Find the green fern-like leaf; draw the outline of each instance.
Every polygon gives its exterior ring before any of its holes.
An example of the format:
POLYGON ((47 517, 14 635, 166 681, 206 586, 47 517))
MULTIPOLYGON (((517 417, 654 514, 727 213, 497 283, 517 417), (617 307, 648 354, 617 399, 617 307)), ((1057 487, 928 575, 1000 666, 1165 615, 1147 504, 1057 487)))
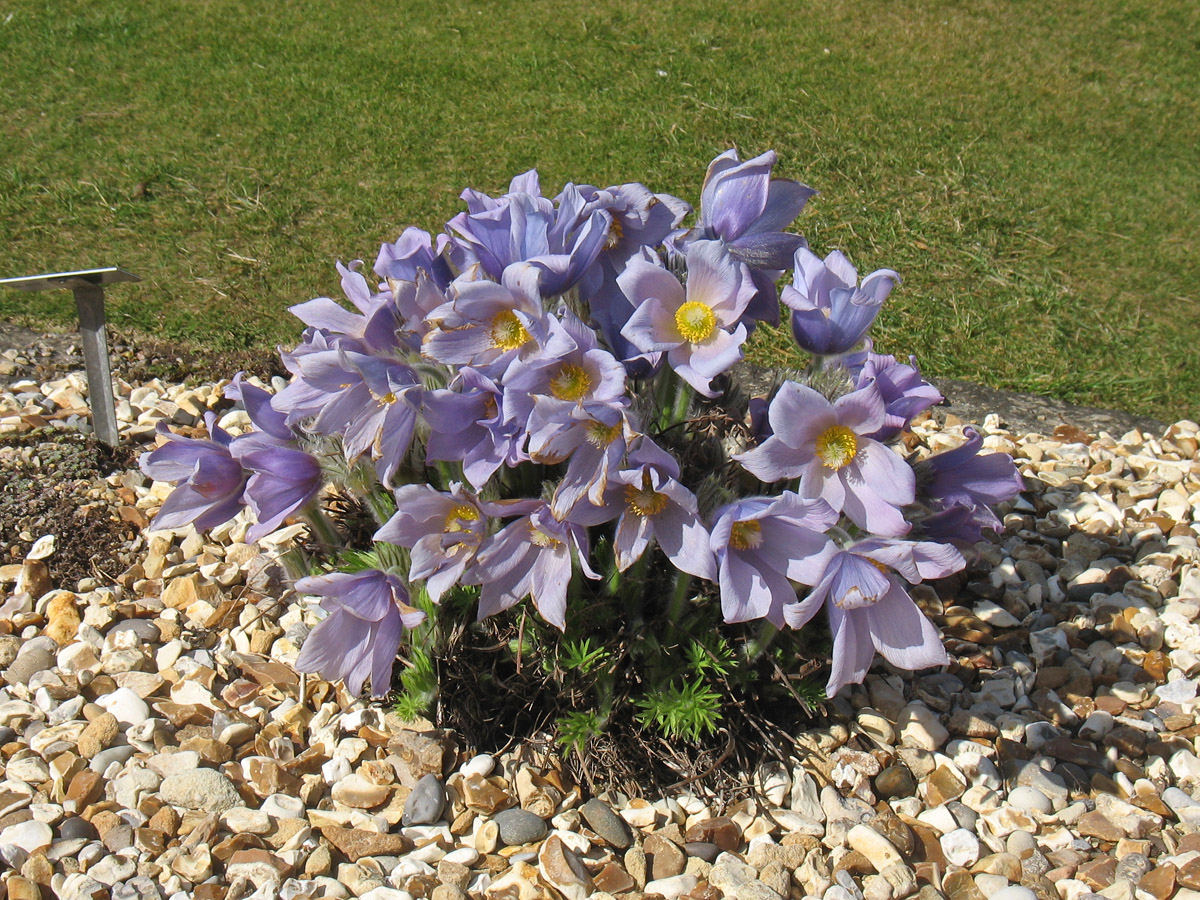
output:
POLYGON ((579 641, 571 640, 564 640, 560 659, 561 665, 569 670, 573 670, 585 675, 604 664, 610 655, 603 646, 595 646, 589 637, 579 641))
POLYGON ((557 725, 558 734, 555 741, 565 749, 582 752, 590 739, 601 734, 603 730, 605 722, 604 718, 594 711, 590 710, 572 711, 558 720, 557 725))
POLYGON ((643 726, 656 728, 667 738, 686 738, 695 741, 706 735, 715 733, 721 721, 720 696, 701 680, 685 681, 682 685, 672 684, 664 690, 652 691, 635 701, 641 711, 637 715, 637 719, 643 726))

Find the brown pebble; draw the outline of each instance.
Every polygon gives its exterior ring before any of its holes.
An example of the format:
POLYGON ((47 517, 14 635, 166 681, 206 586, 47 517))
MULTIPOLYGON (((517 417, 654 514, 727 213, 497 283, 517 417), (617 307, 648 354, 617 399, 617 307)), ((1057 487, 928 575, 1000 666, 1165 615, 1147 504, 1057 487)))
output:
POLYGON ((685 836, 686 842, 705 842, 715 844, 725 852, 737 852, 741 842, 741 828, 731 819, 727 817, 713 817, 696 823, 687 829, 685 836))
POLYGON ((1111 885, 1114 881, 1118 860, 1110 856, 1090 861, 1080 866, 1074 876, 1097 892, 1111 885))
POLYGON ((116 718, 111 713, 105 712, 91 721, 82 732, 77 742, 77 748, 81 757, 90 760, 101 751, 105 749, 115 740, 119 733, 119 724, 116 718))
POLYGON ((1145 874, 1140 880, 1138 884, 1139 889, 1148 893, 1158 900, 1166 900, 1174 893, 1177 881, 1177 871, 1175 866, 1170 863, 1163 863, 1145 874))

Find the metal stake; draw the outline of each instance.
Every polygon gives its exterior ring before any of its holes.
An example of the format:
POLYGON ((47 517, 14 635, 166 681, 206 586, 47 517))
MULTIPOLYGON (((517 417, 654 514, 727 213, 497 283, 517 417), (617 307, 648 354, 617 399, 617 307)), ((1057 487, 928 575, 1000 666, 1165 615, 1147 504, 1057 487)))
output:
POLYGON ((72 289, 75 298, 80 325, 94 432, 100 441, 110 447, 116 447, 119 439, 105 325, 104 291, 103 286, 107 284, 141 280, 138 276, 115 267, 5 279, 0 279, 0 287, 8 286, 22 290, 35 291, 58 289, 72 289))

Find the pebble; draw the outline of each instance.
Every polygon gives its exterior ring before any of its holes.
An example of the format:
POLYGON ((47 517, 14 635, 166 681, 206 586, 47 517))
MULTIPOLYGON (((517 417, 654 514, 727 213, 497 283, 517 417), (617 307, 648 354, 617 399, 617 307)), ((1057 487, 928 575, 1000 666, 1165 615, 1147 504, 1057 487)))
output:
POLYGON ((498 813, 492 818, 498 829, 499 837, 502 843, 509 846, 527 844, 541 840, 546 834, 548 829, 545 821, 536 815, 521 808, 511 808, 498 813))
POLYGON ((405 802, 401 823, 406 826, 415 825, 432 824, 440 819, 446 803, 445 791, 439 778, 431 773, 420 778, 405 802))

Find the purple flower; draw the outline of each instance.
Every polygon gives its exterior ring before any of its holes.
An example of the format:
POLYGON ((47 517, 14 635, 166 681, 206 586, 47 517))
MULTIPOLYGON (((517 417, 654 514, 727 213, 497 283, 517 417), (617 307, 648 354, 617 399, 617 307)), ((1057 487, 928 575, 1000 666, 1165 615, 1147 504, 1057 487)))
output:
POLYGON ((377 570, 369 570, 353 574, 336 572, 325 576, 307 577, 295 582, 297 592, 321 595, 320 605, 329 614, 310 632, 302 647, 294 668, 300 671, 317 673, 326 680, 342 679, 352 694, 360 693, 365 680, 369 677, 373 696, 384 696, 390 691, 393 665, 405 628, 412 629, 424 620, 425 614, 411 607, 407 590, 397 577, 377 570))
POLYGON ((674 457, 643 436, 637 448, 629 454, 627 466, 610 478, 603 507, 580 501, 568 514, 567 519, 588 526, 618 518, 613 544, 619 571, 624 571, 640 558, 654 539, 676 569, 715 582, 717 575, 714 554, 709 545, 710 534, 699 517, 696 497, 678 482, 679 467, 674 457))
POLYGON ((734 457, 752 474, 768 483, 799 477, 799 494, 805 498, 822 498, 836 510, 843 511, 858 526, 876 534, 893 537, 905 534, 910 526, 901 513, 901 507, 913 502, 915 485, 914 474, 902 457, 869 436, 883 426, 885 415, 884 401, 873 384, 843 396, 833 403, 811 388, 787 381, 771 402, 768 416, 773 435, 753 450, 734 457))
POLYGON ((221 524, 236 516, 244 504, 244 492, 249 475, 238 460, 230 453, 231 436, 217 425, 215 415, 211 412, 204 415, 211 439, 186 438, 170 432, 165 423, 160 422, 157 431, 167 441, 139 458, 139 467, 143 473, 154 480, 177 484, 176 488, 162 505, 152 523, 155 529, 176 529, 191 523, 199 532, 221 524))
POLYGON ((451 281, 451 272, 444 255, 450 239, 446 234, 438 234, 435 246, 429 233, 415 227, 407 227, 394 244, 382 243, 374 268, 375 274, 389 282, 417 282, 420 271, 427 273, 438 287, 444 290, 451 281))
POLYGON ((337 264, 343 290, 359 313, 350 312, 330 298, 318 298, 289 308, 290 312, 308 326, 326 331, 334 338, 329 343, 365 352, 389 353, 398 346, 396 331, 400 319, 390 293, 374 293, 358 270, 362 264, 360 260, 354 260, 349 267, 337 264))
POLYGON ((485 503, 463 489, 461 484, 453 483, 449 493, 440 492, 425 484, 406 484, 394 492, 398 511, 375 533, 374 539, 411 549, 410 580, 426 580, 426 589, 433 603, 439 603, 444 592, 457 582, 487 535, 488 516, 506 517, 531 512, 538 507, 537 501, 508 501, 485 503))
POLYGON ((528 453, 532 460, 549 466, 568 461, 567 470, 553 497, 552 506, 555 515, 562 518, 585 494, 593 505, 603 505, 608 479, 620 467, 630 443, 638 432, 625 407, 614 403, 597 401, 575 403, 537 395, 528 422, 528 453))
POLYGON ((455 216, 448 224, 466 263, 477 262, 489 277, 498 281, 510 265, 524 261, 536 269, 541 292, 547 296, 559 295, 574 285, 603 249, 609 227, 610 215, 599 209, 588 209, 589 204, 577 188, 568 184, 558 198, 558 205, 540 195, 536 172, 531 171, 513 179, 509 194, 494 199, 469 188, 461 195, 468 205, 468 212, 455 216))
POLYGON ((958 447, 932 456, 916 464, 918 498, 935 510, 935 514, 922 521, 924 534, 941 539, 959 539, 975 543, 983 539, 982 529, 1001 530, 1002 524, 990 507, 1012 498, 1025 489, 1022 477, 1008 454, 998 453, 979 454, 984 440, 976 429, 968 427, 963 430, 967 440, 958 447))
POLYGON ((426 394, 423 410, 425 419, 430 428, 426 456, 427 461, 447 460, 462 462, 465 478, 480 491, 501 465, 513 467, 530 458, 524 449, 527 438, 525 422, 506 419, 502 414, 504 391, 492 380, 476 370, 466 367, 459 371, 452 389, 438 390, 426 394))
POLYGON ((472 366, 492 378, 501 379, 511 362, 543 353, 556 356, 570 348, 570 343, 562 332, 552 332, 543 310, 537 286, 538 270, 528 266, 514 265, 505 271, 503 284, 482 280, 457 280, 452 288, 453 300, 429 312, 427 319, 432 327, 423 340, 422 353, 428 358, 449 366, 472 366))
POLYGON ((516 520, 487 540, 461 580, 465 584, 482 585, 478 613, 479 620, 509 608, 527 596, 531 596, 538 611, 547 622, 565 631, 566 594, 572 573, 572 547, 585 576, 594 579, 600 577, 587 565, 588 548, 586 530, 582 525, 557 520, 544 502, 538 501, 536 509, 516 520))
POLYGON ((747 335, 746 327, 738 321, 754 293, 754 287, 743 275, 742 267, 716 241, 703 241, 690 244, 687 251, 688 274, 686 290, 666 268, 642 258, 632 260, 618 279, 621 289, 637 307, 620 333, 642 352, 666 352, 669 364, 680 377, 704 396, 716 396, 709 382, 742 358, 741 346, 747 335))
POLYGON ((910 357, 911 366, 900 363, 893 356, 876 354, 871 351, 872 342, 868 337, 865 351, 843 358, 842 363, 854 378, 857 388, 862 388, 873 382, 884 400, 886 416, 883 426, 869 437, 882 441, 889 440, 905 430, 917 415, 942 401, 943 397, 937 388, 925 381, 917 367, 915 357, 910 357))
POLYGON ((822 500, 806 500, 788 490, 776 497, 755 497, 734 502, 719 510, 711 530, 710 546, 717 559, 722 609, 726 623, 763 618, 782 628, 784 606, 796 602, 796 594, 791 582, 814 584, 834 546, 823 532, 837 521, 837 512, 822 500))
POLYGON ((894 572, 910 583, 949 575, 966 565, 962 555, 952 546, 930 542, 919 543, 870 539, 858 543, 825 558, 825 570, 805 600, 791 604, 783 611, 787 624, 796 629, 808 622, 823 603, 828 612, 834 642, 832 670, 825 694, 832 698, 846 683, 861 683, 877 650, 892 664, 910 671, 944 664, 949 661, 937 629, 921 613, 894 572))
POLYGON ((624 397, 626 377, 625 368, 611 353, 599 347, 595 333, 568 310, 562 309, 562 320, 549 319, 551 329, 562 331, 573 348, 557 356, 538 356, 526 361, 515 361, 504 377, 504 414, 506 419, 524 423, 532 410, 534 396, 541 395, 568 402, 582 403, 591 401, 612 402, 624 397))
POLYGON ((715 158, 708 167, 701 195, 700 221, 697 227, 674 239, 677 247, 699 240, 721 240, 734 257, 749 268, 756 293, 745 312, 746 318, 778 323, 779 311, 775 283, 782 271, 790 266, 797 249, 805 245, 803 237, 782 231, 794 221, 815 191, 796 181, 771 178, 771 172, 778 158, 772 150, 745 162, 740 161, 736 150, 729 150, 715 158))
POLYGON ((806 247, 796 251, 793 285, 784 287, 780 300, 792 310, 792 328, 795 339, 800 347, 816 355, 833 355, 847 352, 862 340, 894 285, 901 280, 896 272, 886 269, 877 270, 866 277, 859 288, 856 270, 840 251, 832 251, 823 262, 806 247))

